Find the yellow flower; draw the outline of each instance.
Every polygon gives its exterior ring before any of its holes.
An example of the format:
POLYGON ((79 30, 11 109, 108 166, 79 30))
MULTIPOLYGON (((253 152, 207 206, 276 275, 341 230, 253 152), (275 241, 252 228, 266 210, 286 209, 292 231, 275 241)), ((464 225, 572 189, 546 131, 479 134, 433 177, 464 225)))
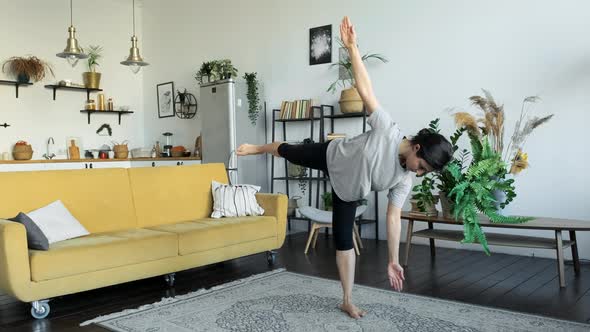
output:
POLYGON ((511 174, 517 174, 528 167, 529 166, 528 159, 528 154, 524 153, 519 149, 515 155, 514 160, 513 158, 512 163, 510 171, 511 174))

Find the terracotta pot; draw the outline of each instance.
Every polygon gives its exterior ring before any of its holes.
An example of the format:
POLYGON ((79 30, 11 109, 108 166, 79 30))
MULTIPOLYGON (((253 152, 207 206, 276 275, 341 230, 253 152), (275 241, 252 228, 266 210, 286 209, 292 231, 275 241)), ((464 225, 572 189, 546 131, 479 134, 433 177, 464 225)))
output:
POLYGON ((361 98, 356 88, 350 88, 348 89, 342 90, 339 103, 340 105, 340 109, 342 113, 359 113, 363 111, 363 103, 361 98))
POLYGON ((98 89, 100 86, 101 73, 93 72, 84 72, 83 74, 83 78, 84 84, 87 88, 98 89))

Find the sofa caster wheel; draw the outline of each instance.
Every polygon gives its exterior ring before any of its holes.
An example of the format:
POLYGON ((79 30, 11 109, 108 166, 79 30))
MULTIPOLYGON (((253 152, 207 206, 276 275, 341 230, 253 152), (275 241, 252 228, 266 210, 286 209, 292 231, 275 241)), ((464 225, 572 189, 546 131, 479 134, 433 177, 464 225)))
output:
POLYGON ((269 265, 274 265, 276 262, 276 252, 274 251, 267 251, 267 260, 269 265))
POLYGON ((175 280, 175 273, 171 273, 164 276, 166 282, 170 287, 174 286, 175 280))
POLYGON ((41 301, 36 301, 32 302, 31 315, 36 319, 43 319, 47 317, 49 315, 50 311, 50 307, 48 303, 48 300, 45 300, 41 301))

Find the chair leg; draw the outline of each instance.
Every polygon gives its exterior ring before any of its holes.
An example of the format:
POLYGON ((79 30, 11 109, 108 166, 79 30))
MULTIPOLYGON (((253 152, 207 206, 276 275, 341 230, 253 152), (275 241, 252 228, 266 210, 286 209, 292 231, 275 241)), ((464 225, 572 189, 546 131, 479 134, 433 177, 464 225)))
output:
POLYGON ((353 244, 355 252, 357 256, 360 256, 360 252, 357 241, 355 236, 353 236, 353 244))
POLYGON ((570 241, 573 241, 571 248, 572 255, 574 267, 575 275, 579 275, 580 273, 580 264, 578 252, 577 242, 576 238, 575 231, 569 231, 570 237, 570 241))
POLYGON ((309 247, 311 243, 315 230, 315 223, 311 228, 311 229, 309 233, 308 239, 304 253, 307 254, 308 252, 309 247))
POLYGON ((564 253, 563 248, 562 235, 561 230, 556 230, 558 231, 555 231, 557 258, 558 271, 559 279, 559 283, 561 288, 566 287, 565 277, 564 266, 564 253))
POLYGON ((317 239, 321 231, 321 227, 317 227, 315 230, 315 232, 312 241, 312 248, 315 249, 316 247, 317 239))
POLYGON ((362 249, 364 249, 363 243, 362 242, 362 238, 361 238, 359 233, 358 226, 355 224, 354 223, 353 229, 354 235, 357 239, 359 247, 362 249))

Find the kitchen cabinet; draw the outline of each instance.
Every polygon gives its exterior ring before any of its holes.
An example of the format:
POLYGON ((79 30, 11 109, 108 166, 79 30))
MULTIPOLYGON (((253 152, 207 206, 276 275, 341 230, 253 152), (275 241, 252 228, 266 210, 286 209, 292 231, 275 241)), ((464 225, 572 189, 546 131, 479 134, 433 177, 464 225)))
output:
POLYGON ((139 159, 113 160, 84 159, 75 162, 63 160, 53 160, 49 161, 45 160, 17 161, 0 161, 0 172, 31 171, 56 170, 89 169, 120 168, 150 167, 173 166, 179 166, 200 164, 201 160, 193 158, 156 158, 152 159, 146 158, 139 159))

